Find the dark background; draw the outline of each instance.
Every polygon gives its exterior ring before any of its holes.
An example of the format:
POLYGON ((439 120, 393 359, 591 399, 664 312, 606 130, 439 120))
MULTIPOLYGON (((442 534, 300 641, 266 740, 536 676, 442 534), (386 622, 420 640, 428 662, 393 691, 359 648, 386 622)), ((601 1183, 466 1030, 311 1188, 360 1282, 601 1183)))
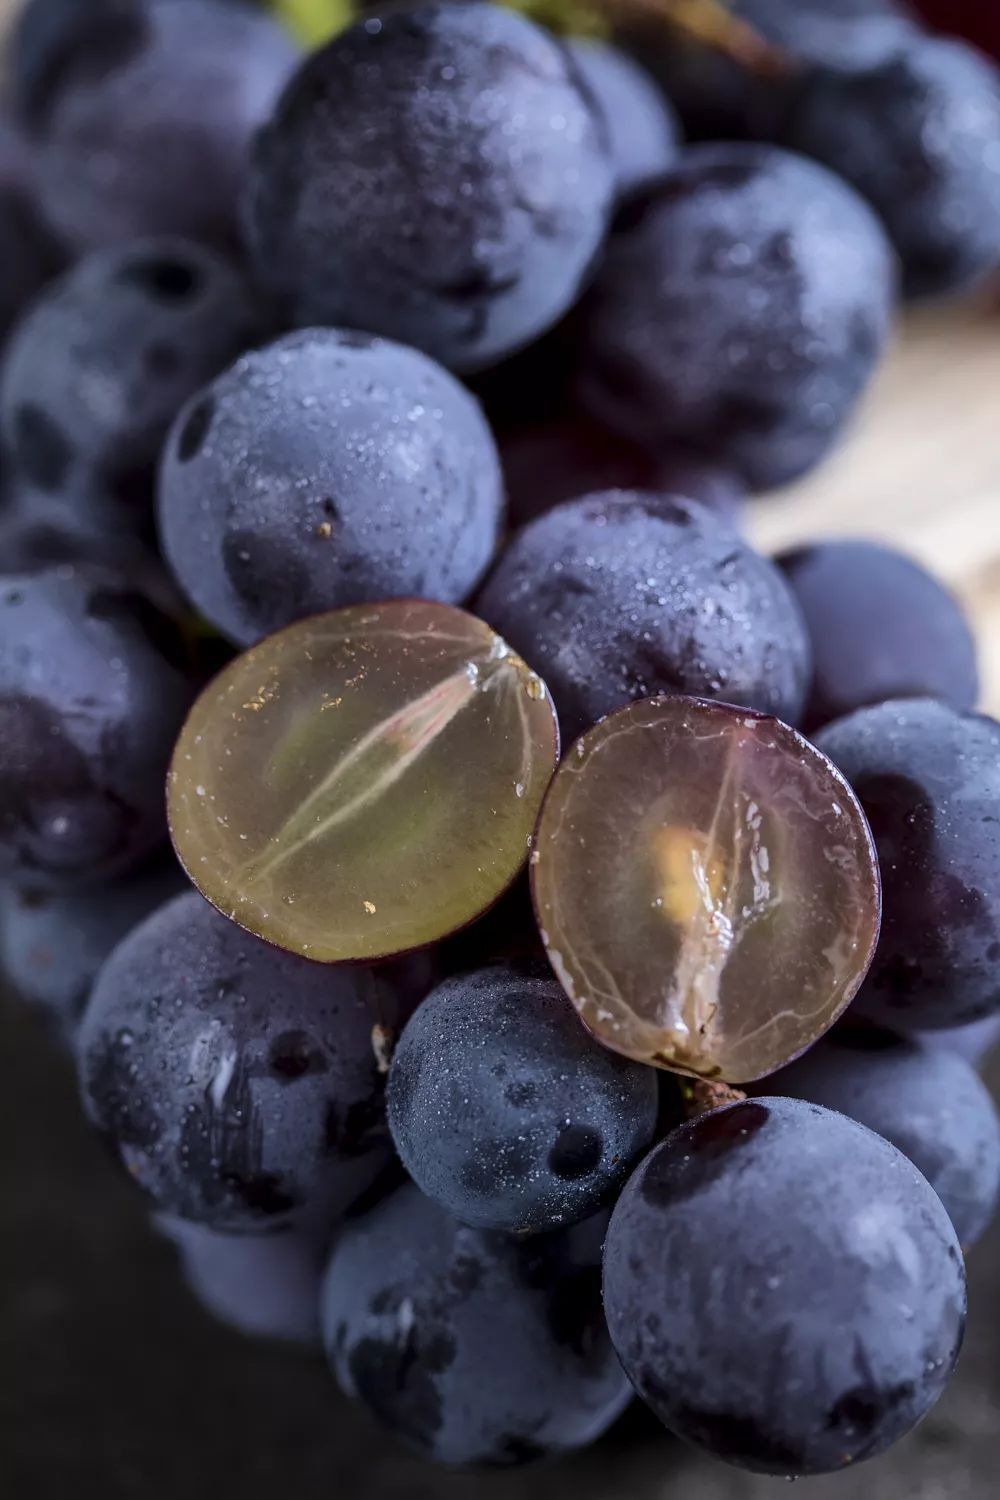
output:
MULTIPOLYGON (((112 1166, 80 1118, 70 1062, 48 1039, 36 1017, 4 997, 0 1006, 2 1202, 0 1237, 0 1492, 9 1500, 360 1500, 618 1500, 757 1500, 782 1493, 785 1481, 742 1474, 689 1452, 635 1408, 601 1445, 558 1464, 497 1474, 440 1472, 412 1457, 339 1396, 320 1359, 250 1342, 212 1322, 187 1293, 177 1273, 172 1248, 149 1230, 140 1200, 112 1166)), ((959 1371, 945 1398, 918 1430, 884 1457, 843 1475, 805 1482, 809 1500, 996 1500, 1000 1492, 1000 1230, 996 1227, 970 1256, 970 1323, 959 1371)), ((994 1093, 1000 1089, 1000 1056, 990 1070, 994 1093)))

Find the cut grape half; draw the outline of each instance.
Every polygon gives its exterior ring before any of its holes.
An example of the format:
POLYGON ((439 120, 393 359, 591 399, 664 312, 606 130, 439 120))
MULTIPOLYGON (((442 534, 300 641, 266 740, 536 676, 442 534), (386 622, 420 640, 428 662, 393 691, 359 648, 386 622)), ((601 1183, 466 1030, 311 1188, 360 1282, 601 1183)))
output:
POLYGON ((543 681, 483 622, 457 608, 417 600, 350 607, 295 623, 240 655, 206 688, 193 707, 176 747, 168 781, 168 815, 177 855, 202 895, 241 926, 285 949, 325 962, 383 958, 436 941, 476 918, 507 889, 527 859, 532 830, 558 755, 558 727, 543 681))
POLYGON ((745 1082, 764 1076, 803 1051, 838 1018, 857 990, 873 956, 880 920, 880 881, 872 838, 858 800, 834 765, 803 737, 778 720, 728 705, 678 696, 635 702, 599 723, 576 743, 555 776, 544 803, 531 862, 533 894, 543 942, 556 973, 585 1024, 602 1043, 632 1058, 695 1076, 745 1082))

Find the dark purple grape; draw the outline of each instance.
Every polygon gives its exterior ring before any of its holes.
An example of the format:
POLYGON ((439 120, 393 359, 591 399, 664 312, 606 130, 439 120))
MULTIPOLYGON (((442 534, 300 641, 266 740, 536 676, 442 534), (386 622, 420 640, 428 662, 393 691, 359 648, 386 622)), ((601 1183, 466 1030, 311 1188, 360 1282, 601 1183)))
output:
POLYGON ((796 1100, 770 1097, 718 1109, 678 1129, 651 1153, 632 1176, 612 1216, 604 1254, 604 1302, 615 1347, 636 1390, 673 1432, 727 1462, 753 1471, 790 1476, 832 1472, 883 1451, 915 1425, 941 1395, 957 1359, 965 1323, 966 1291, 961 1251, 947 1213, 926 1180, 895 1147, 843 1115, 796 1100))
POLYGON ((915 35, 892 52, 855 71, 821 68, 807 78, 783 135, 789 144, 825 163, 864 195, 881 217, 902 264, 904 289, 910 296, 936 296, 963 290, 1000 263, 1000 70, 986 55, 956 39, 915 35))
POLYGON ((224 1234, 195 1223, 167 1215, 156 1216, 156 1227, 177 1246, 186 1285, 211 1316, 246 1336, 309 1346, 320 1344, 319 1305, 326 1237, 299 1230, 264 1235, 224 1234))
POLYGON ((96 974, 115 946, 132 927, 187 884, 175 860, 166 859, 118 881, 87 890, 62 893, 9 886, 0 893, 0 967, 20 999, 42 1010, 67 1041, 74 1036, 96 974))
POLYGON ((517 533, 480 594, 477 609, 516 650, 528 653, 553 695, 566 743, 607 713, 635 699, 666 692, 717 698, 755 708, 794 723, 801 711, 808 682, 809 648, 797 606, 778 571, 749 547, 730 526, 696 503, 679 497, 611 491, 560 505, 517 533))
POLYGON ((244 646, 302 616, 347 605, 403 597, 424 597, 457 604, 477 583, 494 551, 502 516, 502 480, 493 439, 476 402, 450 374, 414 349, 345 330, 314 329, 295 333, 241 359, 180 412, 164 452, 159 491, 160 533, 165 554, 180 584, 197 608, 230 639, 244 646))
POLYGON ((335 1245, 323 1286, 321 1318, 324 1343, 340 1386, 394 1433, 441 1464, 504 1467, 552 1456, 589 1444, 611 1425, 627 1404, 630 1392, 607 1335, 600 1293, 600 1247, 606 1221, 604 1215, 568 1230, 519 1242, 516 1238, 463 1227, 411 1185, 400 1189, 367 1215, 345 1226, 335 1245))
POLYGON ((607 43, 580 37, 570 37, 566 44, 572 58, 602 115, 607 131, 618 196, 626 197, 667 170, 676 159, 680 132, 678 121, 669 100, 647 71, 620 49, 607 43))
POLYGON ((97 979, 78 1034, 77 1054, 85 1109, 130 1174, 162 1211, 221 1230, 268 1232, 282 1222, 326 1227, 370 1187, 389 1160, 390 1147, 371 1033, 381 1009, 379 977, 366 968, 332 970, 277 950, 235 926, 192 891, 159 908, 114 950, 97 979))
POLYGON ((962 1246, 968 1249, 982 1234, 992 1218, 1000 1193, 1000 1120, 989 1091, 968 1062, 945 1048, 935 1050, 875 1028, 835 1029, 803 1056, 768 1079, 766 1093, 795 1097, 839 1111, 886 1138, 914 1163, 942 1199, 962 1246))
POLYGON ((726 8, 775 49, 772 59, 756 66, 735 60, 731 55, 678 29, 666 29, 657 20, 639 32, 635 45, 680 112, 686 133, 693 139, 776 138, 804 64, 819 63, 847 72, 876 62, 890 54, 916 30, 907 8, 893 0, 727 0, 726 8))
POLYGON ((688 147, 662 182, 621 209, 593 288, 582 309, 580 394, 598 417, 633 439, 666 445, 683 442, 760 490, 789 480, 811 468, 832 447, 874 370, 889 331, 894 289, 891 251, 874 213, 850 187, 814 163, 776 148, 733 143, 688 147))
POLYGON ((147 235, 179 235, 228 247, 238 240, 238 200, 244 184, 248 144, 293 68, 297 53, 285 29, 251 7, 213 3, 208 0, 129 0, 125 3, 90 5, 87 24, 75 23, 29 83, 22 105, 40 138, 39 190, 45 213, 59 233, 78 251, 147 235))
POLYGON ((307 60, 289 85, 257 145, 246 216, 258 273, 297 323, 359 326, 416 346, 458 371, 483 368, 533 340, 555 323, 574 301, 605 232, 615 177, 601 125, 562 46, 524 17, 491 4, 388 7, 360 21, 307 60))
POLYGON ((895 1029, 950 1027, 984 1018, 1000 1010, 1000 789, 1000 724, 984 715, 964 714, 933 700, 900 700, 861 710, 826 727, 815 742, 840 768, 861 800, 878 849, 884 904, 882 930, 873 965, 855 1003, 858 1013, 895 1029))
POLYGON ((0 117, 0 338, 4 337, 22 310, 60 267, 61 254, 39 216, 33 193, 33 149, 6 120, 0 117))
POLYGON ((386 1091, 389 1125, 402 1162, 420 1189, 463 1223, 486 1229, 525 1234, 565 1227, 590 1216, 611 1199, 655 1134, 659 1103, 656 1071, 611 1053, 587 1034, 546 965, 501 964, 447 980, 425 999, 404 1030, 394 1055, 386 1091))
POLYGON ((959 602, 934 576, 895 548, 860 539, 821 541, 789 551, 777 559, 801 608, 812 646, 813 680, 805 717, 806 726, 818 726, 857 709, 893 698, 936 697, 959 709, 972 709, 979 692, 975 642, 959 602))
POLYGON ((187 241, 161 239, 137 241, 90 254, 43 294, 20 323, 7 348, 0 385, 0 431, 21 479, 44 493, 66 495, 111 494, 126 502, 135 526, 148 525, 153 469, 168 428, 182 404, 252 341, 256 319, 249 295, 238 276, 214 253, 187 241))
POLYGON ((67 564, 33 574, 7 575, 0 582, 0 868, 16 880, 41 886, 91 883, 135 867, 165 836, 164 782, 171 749, 193 693, 177 626, 114 572, 83 565, 67 564))
POLYGON ((934 1050, 942 1049, 953 1052, 975 1066, 980 1066, 1000 1042, 1000 1013, 962 1026, 913 1033, 925 1047, 934 1050))
POLYGON ((565 501, 611 489, 618 489, 676 494, 698 501, 727 519, 736 520, 745 496, 745 488, 735 476, 676 447, 659 454, 604 428, 586 416, 577 413, 545 423, 518 426, 499 437, 499 448, 512 526, 523 525, 565 501))

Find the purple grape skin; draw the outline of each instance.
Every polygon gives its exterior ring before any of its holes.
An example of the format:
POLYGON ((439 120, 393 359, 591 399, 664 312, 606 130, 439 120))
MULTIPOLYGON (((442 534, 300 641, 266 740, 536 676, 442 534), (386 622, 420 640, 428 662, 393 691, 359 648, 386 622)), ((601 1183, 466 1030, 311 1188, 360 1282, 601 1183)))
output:
POLYGON ((932 1051, 940 1049, 952 1051, 974 1066, 981 1066, 1000 1041, 1000 1013, 966 1025, 953 1028, 944 1028, 933 1031, 918 1031, 914 1033, 915 1038, 932 1051))
POLYGON ((994 1214, 1000 1194, 1000 1119, 988 1089, 968 1062, 947 1049, 934 1050, 886 1032, 858 1028, 835 1030, 796 1061, 766 1079, 766 1093, 805 1100, 845 1114, 887 1139, 919 1168, 944 1204, 963 1248, 967 1250, 982 1236, 994 1214))
POLYGON ((547 966, 503 963, 448 979, 427 996, 403 1031, 394 1054, 387 1085, 387 1114, 396 1149, 416 1185, 461 1222, 484 1229, 522 1234, 567 1227, 597 1212, 620 1189, 631 1167, 654 1138, 659 1100, 656 1071, 612 1054, 587 1034, 547 966))
POLYGON ((396 597, 424 597, 457 604, 475 587, 493 555, 503 514, 502 480, 495 445, 477 403, 448 372, 414 349, 349 330, 301 330, 242 358, 180 411, 164 450, 157 503, 162 550, 180 585, 197 608, 233 642, 244 646, 304 615, 347 605, 396 597))
POLYGON ((33 190, 34 148, 4 117, 0 116, 0 338, 5 337, 23 309, 61 267, 62 255, 38 213, 33 190))
POLYGON ((668 99, 647 71, 620 49, 607 43, 580 37, 568 37, 566 46, 605 122, 619 199, 626 197, 667 170, 676 159, 680 134, 679 123, 668 99))
POLYGON ((320 1346, 319 1303, 324 1257, 325 1236, 293 1230, 267 1235, 225 1234, 176 1217, 156 1215, 156 1226, 177 1248, 185 1282, 195 1298, 211 1316, 245 1336, 310 1347, 320 1346))
POLYGON ((573 303, 605 234, 615 178, 599 120, 561 44, 527 19, 492 4, 391 6, 358 22, 306 61, 287 88, 269 125, 258 138, 247 200, 248 236, 259 275, 296 324, 355 325, 420 348, 455 371, 481 370, 537 338, 573 303))
POLYGON ((141 863, 166 836, 163 786, 172 745, 194 692, 176 627, 117 573, 88 565, 67 564, 31 574, 7 575, 0 580, 0 867, 8 877, 44 888, 70 888, 119 875, 141 863))
POLYGON ((84 1111, 158 1209, 217 1230, 264 1233, 286 1223, 314 1229, 331 1223, 374 1183, 392 1155, 371 1039, 380 983, 371 969, 320 966, 266 945, 215 911, 192 891, 166 904, 130 933, 109 957, 98 975, 78 1034, 77 1057, 84 1111))
POLYGON ((677 107, 688 135, 694 139, 776 139, 798 84, 798 65, 818 63, 849 72, 881 60, 918 30, 906 7, 893 0, 728 0, 727 7, 790 60, 787 74, 749 68, 716 48, 658 27, 641 32, 640 53, 677 107))
POLYGON ((568 500, 612 489, 678 494, 697 501, 729 521, 736 522, 747 494, 737 477, 678 448, 659 454, 603 428, 583 414, 571 414, 561 419, 514 428, 498 437, 507 495, 509 519, 513 526, 521 526, 568 500))
POLYGON ((115 494, 134 515, 134 530, 148 525, 153 470, 164 438, 181 405, 250 343, 258 328, 250 293, 236 273, 214 252, 187 241, 163 238, 136 241, 91 253, 40 296, 18 326, 7 347, 0 382, 0 431, 22 482, 46 493, 115 494))
POLYGON ((670 173, 620 211, 593 286, 580 309, 581 362, 578 395, 597 417, 626 436, 660 446, 680 442, 738 473, 755 492, 790 481, 815 465, 834 444, 875 369, 889 331, 894 299, 892 250, 873 212, 853 190, 819 165, 774 147, 722 142, 686 148, 670 173))
POLYGON ((623 1411, 631 1394, 609 1341, 601 1304, 599 1266, 605 1215, 568 1230, 524 1240, 461 1226, 414 1187, 406 1185, 366 1215, 347 1224, 336 1241, 323 1284, 321 1313, 324 1343, 339 1385, 395 1434, 440 1464, 506 1467, 560 1454, 593 1443, 623 1411))
POLYGON ((94 888, 62 893, 9 886, 0 890, 0 966, 19 999, 44 1013, 62 1039, 72 1044, 96 974, 115 946, 133 926, 170 897, 186 888, 187 882, 175 860, 165 858, 122 879, 94 888))
POLYGON ((251 137, 267 115, 299 55, 283 27, 253 8, 198 0, 130 0, 127 5, 95 8, 90 26, 78 36, 60 65, 46 73, 31 109, 40 143, 38 186, 42 208, 54 228, 76 252, 147 235, 179 235, 228 249, 239 243, 239 205, 251 137))
POLYGON ((677 496, 614 492, 577 499, 547 512, 515 535, 478 598, 477 611, 541 674, 554 698, 565 745, 604 715, 634 699, 673 691, 732 702, 796 723, 803 705, 809 677, 809 646, 798 609, 781 575, 726 523, 695 502, 677 496))
POLYGON ((965 1275, 959 1243, 940 1200, 914 1166, 888 1142, 842 1115, 796 1100, 768 1096, 715 1110, 675 1130, 634 1172, 612 1215, 604 1252, 604 1300, 613 1342, 635 1388, 672 1432, 737 1467, 786 1476, 832 1472, 883 1451, 912 1427, 942 1394, 959 1353, 966 1315, 965 1275))
POLYGON ((871 826, 882 872, 883 924, 873 965, 853 1005, 853 1014, 897 1030, 950 1028, 1000 1012, 1000 828, 995 811, 1000 800, 1000 724, 987 716, 964 713, 930 699, 895 700, 858 711, 827 726, 814 737, 818 747, 833 760, 854 787, 871 826))
POLYGON ((904 293, 912 297, 937 297, 963 291, 980 280, 1000 262, 1000 68, 975 48, 955 39, 916 34, 884 57, 854 71, 820 68, 806 79, 782 136, 789 145, 818 159, 853 185, 878 212, 901 261, 904 293))
POLYGON ((973 708, 979 691, 975 640, 958 600, 930 573, 895 548, 862 539, 819 541, 784 553, 776 559, 802 609, 812 646, 813 680, 804 720, 807 727, 816 727, 857 709, 890 699, 915 696, 938 698, 963 711, 973 708))

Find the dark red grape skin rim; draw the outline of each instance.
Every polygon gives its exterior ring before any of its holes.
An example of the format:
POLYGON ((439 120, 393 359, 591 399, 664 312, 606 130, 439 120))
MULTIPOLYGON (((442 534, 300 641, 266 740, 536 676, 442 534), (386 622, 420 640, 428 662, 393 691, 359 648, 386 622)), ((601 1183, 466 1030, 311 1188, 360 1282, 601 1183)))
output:
MULTIPOLYGON (((803 1055, 843 1017, 863 984, 874 959, 880 934, 883 911, 881 874, 877 851, 869 823, 857 795, 839 768, 802 733, 774 715, 722 701, 690 695, 659 694, 647 699, 634 700, 604 716, 575 739, 567 750, 566 758, 599 727, 628 714, 638 702, 659 704, 680 702, 710 711, 750 718, 762 725, 774 724, 801 746, 805 754, 825 761, 828 772, 849 805, 855 809, 863 835, 872 873, 872 902, 874 917, 872 936, 856 983, 821 1033, 771 1069, 752 1080, 740 1080, 734 1087, 771 1076, 803 1055)), ((545 930, 536 884, 537 861, 529 861, 529 882, 535 922, 540 933, 545 930)), ((532 840, 532 852, 537 849, 538 831, 544 818, 559 770, 559 765, 543 796, 532 840)), ((604 1047, 617 1051, 606 1038, 594 1032, 567 993, 567 1003, 572 1006, 584 1028, 604 1047)), ((689 1078, 688 1074, 676 1073, 676 1077, 689 1078)), ((630 1053, 622 1052, 623 1056, 636 1060, 630 1053)), ((669 1067, 662 1066, 660 1071, 673 1072, 669 1067)))

